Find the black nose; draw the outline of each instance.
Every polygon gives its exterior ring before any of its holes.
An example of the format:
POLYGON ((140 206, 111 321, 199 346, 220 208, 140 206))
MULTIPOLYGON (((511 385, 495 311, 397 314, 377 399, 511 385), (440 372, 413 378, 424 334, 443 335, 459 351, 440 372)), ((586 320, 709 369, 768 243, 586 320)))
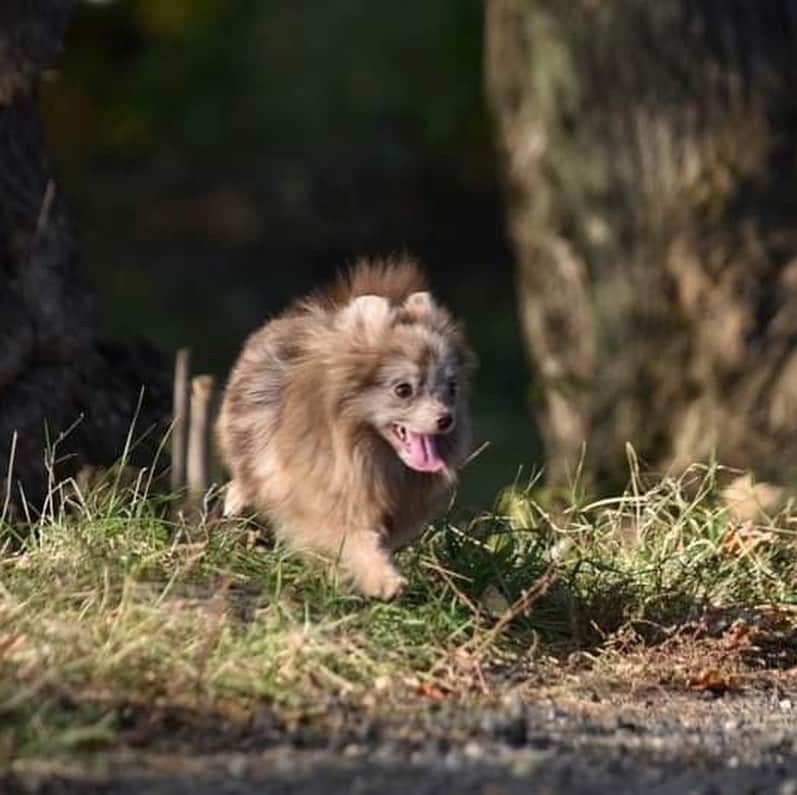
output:
POLYGON ((437 425, 438 429, 442 432, 449 430, 453 424, 453 416, 449 413, 445 413, 440 415, 437 421, 437 425))

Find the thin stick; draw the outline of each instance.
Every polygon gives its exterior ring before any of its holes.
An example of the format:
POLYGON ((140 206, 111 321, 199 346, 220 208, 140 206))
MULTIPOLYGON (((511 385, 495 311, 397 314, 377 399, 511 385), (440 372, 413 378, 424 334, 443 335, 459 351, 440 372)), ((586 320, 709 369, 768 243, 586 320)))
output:
POLYGON ((192 378, 191 386, 190 427, 189 431, 187 465, 187 478, 188 496, 191 501, 201 501, 209 486, 209 448, 211 409, 214 387, 214 378, 208 374, 192 378))
POLYGON ((544 573, 533 583, 529 589, 523 591, 513 604, 509 606, 487 634, 479 645, 486 646, 493 643, 515 618, 523 614, 528 614, 534 603, 546 593, 551 586, 558 578, 558 572, 556 564, 552 563, 544 573))
POLYGON ((18 437, 18 433, 15 429, 13 433, 12 438, 9 460, 6 484, 6 492, 2 512, 0 516, 0 526, 5 524, 9 509, 11 496, 13 477, 13 473, 18 437))
POLYGON ((182 348, 176 353, 174 375, 173 410, 173 420, 171 438, 171 489, 174 494, 182 492, 186 485, 186 474, 188 442, 189 408, 189 393, 190 349, 182 348))

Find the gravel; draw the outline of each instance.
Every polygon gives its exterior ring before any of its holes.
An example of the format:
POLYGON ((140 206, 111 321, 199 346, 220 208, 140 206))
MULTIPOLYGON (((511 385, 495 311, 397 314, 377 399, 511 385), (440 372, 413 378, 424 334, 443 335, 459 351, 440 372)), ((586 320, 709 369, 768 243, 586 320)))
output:
POLYGON ((44 764, 20 766, 0 781, 0 793, 115 795, 253 795, 257 793, 324 795, 432 795, 516 795, 628 793, 655 795, 797 794, 797 723, 794 712, 795 693, 753 693, 716 697, 686 693, 636 700, 511 702, 495 708, 437 707, 415 717, 346 719, 344 731, 295 731, 237 737, 233 747, 198 753, 199 744, 110 753, 69 769, 44 764))

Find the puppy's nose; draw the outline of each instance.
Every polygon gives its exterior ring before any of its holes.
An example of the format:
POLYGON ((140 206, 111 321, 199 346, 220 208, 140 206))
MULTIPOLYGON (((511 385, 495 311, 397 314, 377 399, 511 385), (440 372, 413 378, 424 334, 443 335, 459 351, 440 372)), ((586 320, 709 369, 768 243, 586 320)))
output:
POLYGON ((447 412, 442 414, 438 417, 437 424, 439 431, 444 432, 449 430, 453 425, 454 420, 452 414, 447 412))

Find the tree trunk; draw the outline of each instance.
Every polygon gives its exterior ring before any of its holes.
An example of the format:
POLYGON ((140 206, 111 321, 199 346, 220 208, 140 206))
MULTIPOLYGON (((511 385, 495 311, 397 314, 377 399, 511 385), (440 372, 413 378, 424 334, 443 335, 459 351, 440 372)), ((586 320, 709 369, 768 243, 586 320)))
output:
POLYGON ((738 0, 486 0, 487 91, 503 158, 510 232, 516 250, 521 311, 540 385, 539 417, 548 447, 551 476, 558 481, 574 466, 582 440, 589 440, 588 461, 600 476, 617 473, 628 440, 650 464, 680 468, 716 453, 721 461, 769 475, 797 466, 797 93, 793 88, 797 47, 797 1, 782 0, 759 4, 738 0))
POLYGON ((69 474, 84 464, 110 464, 121 455, 143 388, 144 395, 136 425, 137 437, 149 430, 148 438, 134 451, 132 460, 151 465, 168 407, 168 377, 158 356, 143 344, 122 347, 97 340, 93 299, 78 273, 76 240, 63 195, 47 160, 37 105, 40 75, 58 53, 72 2, 68 0, 4 0, 0 8, 0 482, 7 476, 12 439, 17 436, 11 488, 12 500, 19 502, 22 494, 33 507, 42 503, 48 487, 45 449, 71 428, 57 446, 56 478, 69 474))

